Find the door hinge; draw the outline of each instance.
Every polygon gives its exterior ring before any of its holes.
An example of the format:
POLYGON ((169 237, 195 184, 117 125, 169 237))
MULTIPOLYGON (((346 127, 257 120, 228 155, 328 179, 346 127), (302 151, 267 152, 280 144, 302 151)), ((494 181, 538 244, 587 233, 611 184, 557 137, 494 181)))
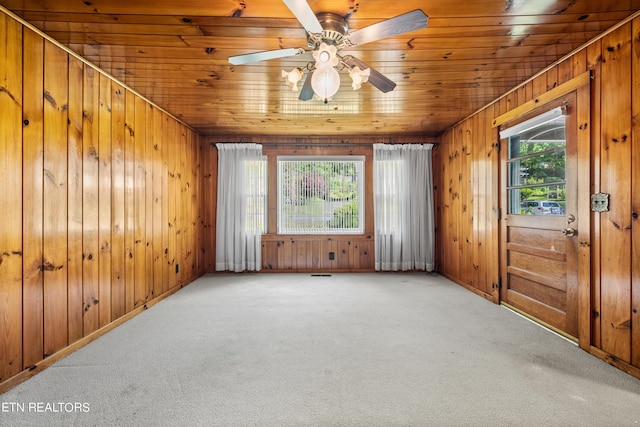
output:
POLYGON ((498 221, 499 220, 501 220, 501 208, 497 208, 496 211, 498 221))
POLYGON ((501 144, 499 140, 496 143, 496 148, 498 153, 500 153, 501 149, 501 144))

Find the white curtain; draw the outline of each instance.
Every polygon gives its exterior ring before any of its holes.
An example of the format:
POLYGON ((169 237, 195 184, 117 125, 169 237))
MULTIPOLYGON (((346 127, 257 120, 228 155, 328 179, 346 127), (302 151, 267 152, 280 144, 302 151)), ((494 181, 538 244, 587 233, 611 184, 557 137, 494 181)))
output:
POLYGON ((255 204, 255 196, 261 194, 262 189, 257 187, 265 185, 265 177, 255 176, 265 172, 263 168, 254 166, 262 161, 262 146, 257 144, 246 144, 225 143, 216 145, 218 152, 218 181, 217 204, 216 237, 216 270, 240 272, 247 270, 261 270, 261 244, 262 226, 256 223, 260 221, 253 211, 248 212, 255 204))
POLYGON ((434 270, 434 212, 432 166, 432 144, 404 144, 400 145, 374 144, 374 214, 375 236, 375 269, 392 271, 416 269, 430 271, 434 270))

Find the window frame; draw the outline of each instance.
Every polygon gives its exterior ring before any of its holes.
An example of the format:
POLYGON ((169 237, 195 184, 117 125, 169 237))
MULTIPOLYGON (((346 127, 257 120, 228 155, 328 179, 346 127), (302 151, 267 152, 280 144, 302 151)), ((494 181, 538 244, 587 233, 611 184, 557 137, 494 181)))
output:
MULTIPOLYGON (((524 202, 547 201, 559 203, 558 200, 534 199, 521 200, 521 191, 530 189, 547 187, 548 198, 550 187, 556 186, 556 191, 563 191, 566 184, 566 173, 562 174, 564 179, 537 183, 521 182, 522 167, 519 163, 525 160, 532 160, 561 153, 566 158, 566 136, 565 132, 567 111, 563 105, 535 115, 528 119, 500 131, 500 139, 506 139, 507 145, 507 155, 505 161, 506 183, 507 214, 512 215, 530 215, 538 212, 537 208, 533 210, 523 207, 524 202), (529 154, 513 153, 514 143, 519 144, 520 136, 532 130, 554 123, 558 120, 562 120, 563 136, 563 145, 552 146, 546 149, 529 154)), ((562 208, 557 211, 550 210, 548 214, 557 215, 564 215, 566 211, 562 208)), ((547 213, 542 208, 540 214, 547 213)), ((526 143, 530 143, 528 139, 524 139, 526 143)), ((550 128, 542 132, 550 130, 550 128)))
POLYGON ((278 155, 276 158, 276 197, 277 201, 276 224, 277 235, 284 235, 361 235, 365 233, 365 199, 366 195, 365 191, 366 183, 365 171, 366 167, 366 155, 278 155), (358 206, 358 228, 347 228, 343 229, 329 228, 325 230, 317 228, 302 229, 286 228, 283 224, 283 219, 284 197, 282 183, 282 166, 284 161, 314 162, 331 161, 342 162, 355 162, 357 174, 356 181, 356 187, 358 206))

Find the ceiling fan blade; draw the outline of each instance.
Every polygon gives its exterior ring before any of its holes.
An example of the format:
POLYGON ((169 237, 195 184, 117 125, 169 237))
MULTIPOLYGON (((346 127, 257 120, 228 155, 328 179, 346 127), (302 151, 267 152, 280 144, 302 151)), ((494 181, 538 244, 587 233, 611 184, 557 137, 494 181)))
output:
POLYGON ((306 101, 312 99, 314 95, 314 91, 311 84, 311 78, 314 71, 313 69, 309 71, 299 95, 299 99, 303 101, 306 101))
POLYGON ((233 65, 241 65, 254 62, 266 60, 275 59, 299 55, 305 53, 305 50, 301 48, 290 48, 286 49, 282 49, 267 51, 258 52, 247 54, 229 57, 227 61, 233 65))
POLYGON ((323 29, 316 16, 306 0, 282 0, 296 17, 308 33, 318 34, 322 33, 323 29))
POLYGON ((384 93, 390 92, 396 87, 396 83, 391 80, 385 76, 362 61, 352 56, 344 57, 342 60, 350 66, 357 66, 362 70, 366 69, 370 69, 370 74, 368 82, 378 89, 384 93))
POLYGON ((352 32, 348 37, 349 43, 354 46, 360 45, 409 32, 427 27, 428 17, 421 9, 416 10, 394 17, 352 32))

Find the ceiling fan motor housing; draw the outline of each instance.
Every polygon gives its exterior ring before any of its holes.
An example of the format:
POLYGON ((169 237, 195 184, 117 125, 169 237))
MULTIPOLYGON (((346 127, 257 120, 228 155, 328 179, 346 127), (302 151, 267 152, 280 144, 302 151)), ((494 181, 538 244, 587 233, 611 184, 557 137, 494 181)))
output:
POLYGON ((346 41, 345 38, 348 32, 348 25, 345 18, 337 14, 329 12, 323 12, 316 14, 316 16, 324 31, 320 35, 308 34, 308 45, 311 49, 315 49, 322 42, 335 45, 339 48, 343 47, 346 41))

